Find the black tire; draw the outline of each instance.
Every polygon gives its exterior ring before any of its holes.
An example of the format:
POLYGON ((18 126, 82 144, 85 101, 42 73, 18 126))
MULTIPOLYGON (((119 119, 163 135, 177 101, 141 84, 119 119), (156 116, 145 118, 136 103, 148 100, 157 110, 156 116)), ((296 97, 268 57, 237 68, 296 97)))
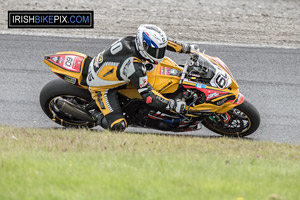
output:
POLYGON ((221 135, 231 137, 244 137, 253 133, 256 131, 260 124, 260 117, 259 113, 255 107, 250 103, 245 100, 242 104, 234 108, 230 111, 228 113, 232 118, 226 126, 226 123, 219 125, 209 118, 208 118, 202 122, 203 125, 210 130, 221 135), (237 122, 241 123, 242 121, 244 127, 241 126, 232 128, 232 124, 234 123, 234 125, 238 124, 237 122), (240 114, 235 114, 238 113, 240 114))
POLYGON ((58 124, 66 127, 77 128, 90 128, 96 125, 95 124, 80 120, 75 118, 69 117, 61 113, 55 111, 55 107, 53 106, 53 102, 56 97, 71 98, 71 97, 77 101, 77 103, 83 104, 88 103, 92 101, 91 95, 89 91, 78 87, 66 82, 61 79, 54 79, 46 84, 42 89, 40 93, 40 104, 45 114, 51 119, 58 124))

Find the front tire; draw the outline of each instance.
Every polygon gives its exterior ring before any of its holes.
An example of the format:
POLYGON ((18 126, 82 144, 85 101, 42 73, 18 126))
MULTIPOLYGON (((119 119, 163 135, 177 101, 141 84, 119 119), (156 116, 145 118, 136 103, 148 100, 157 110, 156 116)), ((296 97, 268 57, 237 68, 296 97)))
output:
POLYGON ((77 128, 90 128, 95 126, 95 124, 90 122, 83 121, 83 120, 72 117, 72 116, 62 112, 58 109, 56 107, 54 102, 56 98, 62 98, 72 102, 78 106, 83 107, 92 101, 91 95, 89 91, 75 86, 69 83, 68 83, 61 79, 54 79, 46 84, 42 89, 40 95, 40 104, 45 114, 51 119, 58 124, 66 127, 77 128))
POLYGON ((260 124, 260 117, 259 113, 255 107, 250 103, 245 100, 242 104, 238 106, 227 112, 227 116, 228 114, 230 116, 230 120, 227 122, 222 122, 217 123, 212 117, 208 118, 202 122, 203 125, 210 130, 214 132, 224 136, 235 137, 244 137, 253 133, 256 131, 260 124))

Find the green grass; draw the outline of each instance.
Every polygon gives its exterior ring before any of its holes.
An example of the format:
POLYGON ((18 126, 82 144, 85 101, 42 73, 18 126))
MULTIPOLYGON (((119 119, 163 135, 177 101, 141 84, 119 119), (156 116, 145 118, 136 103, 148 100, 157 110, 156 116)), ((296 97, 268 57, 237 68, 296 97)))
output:
POLYGON ((0 126, 0 199, 119 199, 232 199, 236 200, 257 199, 300 199, 300 146, 262 142, 238 139, 216 138, 178 137, 141 134, 114 133, 82 130, 67 130, 11 128, 0 126))

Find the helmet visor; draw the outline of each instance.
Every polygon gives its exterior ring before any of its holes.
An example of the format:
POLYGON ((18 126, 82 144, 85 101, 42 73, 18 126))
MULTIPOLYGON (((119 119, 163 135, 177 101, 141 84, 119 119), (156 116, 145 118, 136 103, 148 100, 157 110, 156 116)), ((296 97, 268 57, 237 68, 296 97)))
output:
POLYGON ((165 56, 166 48, 167 47, 159 48, 154 48, 145 43, 144 42, 144 47, 147 53, 154 58, 160 59, 164 57, 165 56))

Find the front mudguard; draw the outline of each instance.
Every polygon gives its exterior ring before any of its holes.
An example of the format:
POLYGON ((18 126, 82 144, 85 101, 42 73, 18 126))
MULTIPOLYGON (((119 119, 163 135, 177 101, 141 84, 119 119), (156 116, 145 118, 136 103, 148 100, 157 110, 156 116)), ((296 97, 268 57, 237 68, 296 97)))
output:
POLYGON ((229 104, 221 108, 220 110, 216 111, 216 113, 220 114, 228 112, 228 111, 237 106, 242 104, 245 100, 245 98, 243 94, 239 93, 237 98, 236 99, 232 101, 228 101, 227 103, 229 103, 229 104))

